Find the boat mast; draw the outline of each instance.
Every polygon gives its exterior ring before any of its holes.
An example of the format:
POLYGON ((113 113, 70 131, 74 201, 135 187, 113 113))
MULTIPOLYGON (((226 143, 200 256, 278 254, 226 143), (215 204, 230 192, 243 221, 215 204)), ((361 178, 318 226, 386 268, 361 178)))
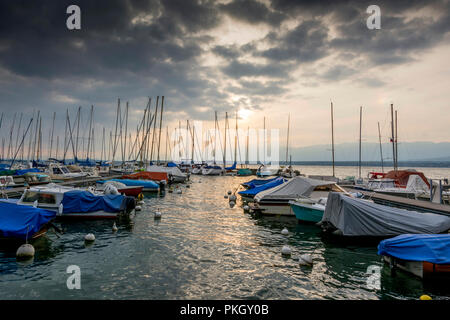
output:
POLYGON ((335 161, 334 144, 334 128, 333 111, 333 104, 331 101, 331 120, 332 138, 332 165, 333 177, 335 177, 335 161))
POLYGON ((52 155, 53 143, 54 127, 55 122, 56 112, 54 112, 53 117, 53 121, 51 133, 50 146, 49 157, 50 159, 52 155))
POLYGON ((214 142, 214 152, 213 163, 216 164, 216 152, 217 136, 217 111, 215 111, 215 125, 214 142))
POLYGON ((249 126, 248 126, 246 146, 246 167, 248 167, 249 161, 249 126))
POLYGON ((153 161, 153 154, 154 144, 155 136, 156 124, 158 112, 158 110, 159 96, 157 96, 156 106, 155 113, 155 119, 153 123, 153 127, 152 140, 151 146, 150 161, 153 161))
POLYGON ((395 143, 394 126, 394 119, 393 104, 391 104, 391 130, 392 132, 391 139, 393 151, 393 163, 394 171, 396 171, 396 158, 395 143))
POLYGON ((397 109, 395 112, 395 155, 396 163, 395 161, 396 169, 397 171, 398 169, 398 130, 397 113, 397 109))
POLYGON ((158 166, 160 162, 160 147, 161 141, 162 123, 163 114, 164 100, 164 96, 162 96, 161 104, 160 117, 159 135, 158 142, 157 162, 158 166))
POLYGON ((237 163, 237 147, 238 131, 238 109, 236 112, 236 118, 235 135, 235 142, 234 159, 234 163, 237 163))
POLYGON ((360 108, 360 122, 359 139, 359 177, 361 180, 361 150, 362 132, 362 105, 360 108))
POLYGON ((126 109, 125 127, 125 139, 123 147, 123 158, 122 160, 124 164, 126 160, 126 150, 127 142, 128 124, 128 117, 129 107, 129 103, 127 100, 126 109))
POLYGON ((79 106, 77 114, 77 130, 76 139, 75 152, 75 156, 78 160, 78 147, 79 133, 79 129, 81 114, 81 106, 79 106))
POLYGON ((88 143, 87 148, 86 157, 86 161, 90 160, 89 159, 89 157, 91 146, 91 137, 92 129, 93 111, 93 105, 91 105, 91 109, 89 127, 88 143))
POLYGON ((266 148, 266 127, 265 116, 264 119, 264 128, 263 133, 264 137, 264 141, 263 156, 263 164, 265 165, 266 148))
POLYGON ((381 163, 382 171, 384 174, 384 168, 383 157, 382 150, 381 135, 379 122, 378 121, 378 125, 379 141, 380 151, 381 163))
POLYGON ((289 143, 289 139, 290 123, 290 113, 288 116, 288 121, 287 134, 286 151, 286 164, 287 166, 288 158, 289 143))
POLYGON ((223 163, 225 169, 226 163, 226 147, 227 149, 226 142, 226 133, 228 132, 226 132, 228 121, 228 116, 226 111, 225 125, 225 129, 224 127, 225 132, 224 137, 224 146, 223 159, 223 163))

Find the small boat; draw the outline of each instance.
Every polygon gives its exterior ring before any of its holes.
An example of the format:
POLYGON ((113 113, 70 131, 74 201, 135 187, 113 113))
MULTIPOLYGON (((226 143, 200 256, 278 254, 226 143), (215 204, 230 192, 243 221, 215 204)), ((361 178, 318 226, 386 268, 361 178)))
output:
POLYGON ((12 176, 0 176, 0 188, 9 188, 20 187, 21 185, 16 184, 12 176))
POLYGON ((238 192, 238 193, 242 198, 249 199, 253 199, 255 195, 265 190, 267 190, 275 187, 287 181, 288 180, 281 177, 278 177, 274 179, 270 179, 264 180, 268 182, 261 184, 257 184, 249 183, 245 185, 248 186, 248 189, 238 192))
POLYGON ((147 192, 158 192, 160 189, 159 184, 151 180, 143 180, 123 179, 108 179, 110 180, 96 181, 97 184, 101 185, 108 182, 118 182, 122 183, 127 186, 139 187, 143 187, 142 191, 147 192))
POLYGON ((248 189, 254 188, 261 185, 268 183, 277 179, 279 178, 277 177, 273 177, 275 178, 263 179, 254 179, 247 182, 242 183, 241 185, 248 189))
POLYGON ((321 221, 326 207, 327 199, 326 197, 322 197, 316 200, 308 198, 301 198, 294 200, 289 201, 289 204, 295 215, 298 220, 304 222, 310 222, 317 223, 321 221))
POLYGON ((381 241, 378 246, 378 254, 382 256, 384 261, 389 264, 392 269, 399 269, 410 273, 421 278, 440 277, 450 278, 450 234, 405 234, 392 238, 381 241))
POLYGON ((225 170, 221 167, 217 165, 208 165, 202 168, 202 175, 223 175, 225 172, 225 170))
POLYGON ((298 176, 288 180, 282 184, 270 189, 258 193, 254 198, 254 202, 252 206, 249 206, 255 211, 259 211, 263 214, 276 215, 295 216, 294 212, 291 207, 289 201, 295 200, 299 198, 305 198, 318 199, 322 197, 327 197, 329 192, 333 191, 346 194, 347 192, 333 181, 329 181, 312 179, 300 176, 298 176))
POLYGON ((96 188, 96 191, 99 191, 105 193, 107 190, 106 186, 110 184, 116 188, 118 193, 126 196, 137 197, 143 192, 143 186, 127 186, 124 184, 120 182, 113 181, 109 181, 109 182, 103 184, 103 186, 99 188, 96 188))
POLYGON ((90 174, 83 172, 70 172, 70 170, 64 165, 57 163, 50 163, 48 167, 47 172, 51 179, 54 180, 63 180, 61 181, 76 179, 86 177, 90 174))
POLYGON ((326 209, 320 224, 324 232, 332 235, 348 237, 365 237, 382 238, 391 237, 403 234, 435 234, 447 232, 450 228, 450 217, 438 214, 417 212, 378 204, 364 200, 350 197, 341 193, 331 192, 328 196, 326 209))
POLYGON ((186 182, 189 178, 189 174, 182 172, 175 163, 171 162, 170 162, 166 165, 168 166, 149 165, 146 169, 147 172, 164 172, 168 174, 169 178, 172 182, 186 182))
POLYGON ((277 175, 280 169, 278 166, 273 166, 261 165, 258 169, 256 173, 257 176, 261 177, 266 176, 270 176, 277 175))
POLYGON ((138 172, 128 175, 126 175, 122 176, 122 179, 143 180, 151 180, 159 183, 160 181, 164 181, 165 183, 169 183, 169 177, 167 172, 158 172, 140 171, 142 172, 138 172))
POLYGON ((240 168, 239 170, 238 168, 237 175, 240 176, 248 176, 253 175, 253 173, 251 169, 247 168, 240 168))
POLYGON ((24 242, 28 240, 36 239, 46 233, 50 223, 56 216, 56 212, 38 208, 35 208, 31 206, 22 206, 7 200, 0 200, 0 240, 5 241, 15 241, 24 242))
POLYGON ((22 196, 17 202, 17 205, 34 206, 56 212, 57 218, 99 219, 114 219, 123 214, 129 213, 135 206, 135 198, 119 195, 113 195, 95 194, 89 191, 85 190, 51 184, 44 186, 37 186, 25 190, 22 196))

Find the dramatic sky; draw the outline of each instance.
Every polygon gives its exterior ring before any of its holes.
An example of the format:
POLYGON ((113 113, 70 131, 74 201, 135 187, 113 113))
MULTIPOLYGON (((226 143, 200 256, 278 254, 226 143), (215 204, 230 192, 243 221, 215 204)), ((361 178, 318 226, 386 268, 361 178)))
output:
POLYGON ((0 109, 6 117, 0 132, 5 138, 15 113, 23 113, 24 121, 29 121, 34 110, 40 110, 43 117, 44 138, 48 136, 53 111, 57 111, 57 123, 61 136, 66 108, 73 118, 79 105, 83 107, 83 125, 87 126, 88 108, 94 104, 97 135, 105 125, 108 132, 114 124, 117 97, 130 103, 130 126, 135 129, 149 96, 165 95, 165 125, 173 127, 185 119, 212 121, 216 109, 222 122, 226 110, 232 115, 239 107, 240 127, 262 128, 265 116, 268 128, 280 128, 283 136, 286 132, 287 118, 291 114, 291 146, 296 147, 330 143, 330 100, 335 104, 335 143, 356 142, 359 132, 359 107, 363 106, 363 140, 369 142, 378 141, 377 121, 380 122, 384 143, 389 133, 389 105, 393 102, 399 116, 399 140, 404 141, 450 141, 450 1, 337 1, 234 0, 230 1, 153 0, 63 1, 35 1, 1 0, 0 5, 0 109), (81 30, 71 31, 66 28, 66 7, 76 3, 81 9, 81 30), (371 3, 381 7, 381 30, 368 30, 366 9, 371 3))

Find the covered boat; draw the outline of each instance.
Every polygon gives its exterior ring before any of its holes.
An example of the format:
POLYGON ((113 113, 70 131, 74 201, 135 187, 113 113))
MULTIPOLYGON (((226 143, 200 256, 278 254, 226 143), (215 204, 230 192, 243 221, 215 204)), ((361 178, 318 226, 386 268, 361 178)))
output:
POLYGON ((121 214, 130 212, 135 206, 135 202, 134 198, 121 195, 111 195, 95 194, 86 190, 78 189, 51 184, 47 186, 39 186, 26 189, 22 196, 16 203, 20 205, 32 206, 53 211, 57 213, 57 217, 64 218, 99 219, 111 219, 116 218, 121 214))
POLYGON ((141 171, 143 172, 132 173, 134 174, 126 175, 122 176, 123 179, 142 180, 150 180, 159 182, 160 181, 164 181, 167 183, 169 182, 168 173, 166 172, 157 172, 141 171))
POLYGON ((322 197, 327 197, 329 192, 333 191, 346 193, 346 191, 332 181, 327 181, 312 179, 300 176, 297 176, 278 186, 258 193, 254 198, 255 202, 252 208, 253 210, 260 211, 264 214, 281 215, 294 216, 294 213, 289 203, 289 201, 295 200, 299 198, 311 198, 318 199, 322 197))
POLYGON ((263 165, 259 167, 256 173, 256 175, 261 177, 264 176, 270 176, 277 175, 278 171, 280 170, 279 166, 271 165, 263 165))
POLYGON ((4 201, 0 201, 0 240, 13 240, 23 241, 33 239, 45 234, 49 223, 56 217, 56 212, 38 208, 35 208, 31 206, 22 206, 12 202, 4 201))
POLYGON ((254 179, 244 183, 242 183, 243 186, 249 189, 253 188, 257 186, 265 184, 275 180, 279 178, 277 177, 273 177, 275 178, 263 179, 254 179))
POLYGON ((265 181, 269 181, 263 184, 259 184, 259 182, 257 185, 250 183, 249 185, 248 183, 249 189, 238 192, 238 194, 244 197, 248 198, 252 198, 260 192, 273 188, 287 181, 288 180, 281 177, 276 177, 278 178, 265 180, 265 181))
POLYGON ((239 170, 238 168, 237 175, 240 176, 248 176, 253 175, 253 171, 251 169, 247 168, 240 168, 239 170))
POLYGON ((340 193, 331 192, 328 197, 327 205, 322 219, 320 223, 323 230, 327 232, 331 232, 335 235, 354 237, 360 236, 365 237, 391 237, 403 234, 436 234, 445 232, 450 229, 450 217, 431 213, 424 213, 391 207, 378 204, 364 200, 349 197, 340 193))
POLYGON ((169 178, 172 182, 184 182, 189 179, 189 175, 183 172, 177 167, 175 163, 171 162, 170 162, 166 165, 168 166, 149 165, 146 169, 147 172, 164 172, 168 174, 169 178))
POLYGON ((429 276, 442 275, 448 277, 450 276, 450 234, 405 234, 392 238, 381 241, 378 247, 378 254, 383 256, 383 259, 393 268, 397 268, 411 273, 422 278, 429 276))
POLYGON ((202 168, 202 175, 223 175, 225 172, 225 170, 221 167, 217 165, 208 165, 202 168))
POLYGON ((123 179, 111 179, 107 180, 101 181, 96 181, 96 183, 101 185, 102 184, 109 182, 119 182, 124 184, 127 186, 132 186, 136 187, 139 186, 143 187, 142 191, 147 192, 158 192, 160 188, 159 184, 151 180, 143 180, 123 179))

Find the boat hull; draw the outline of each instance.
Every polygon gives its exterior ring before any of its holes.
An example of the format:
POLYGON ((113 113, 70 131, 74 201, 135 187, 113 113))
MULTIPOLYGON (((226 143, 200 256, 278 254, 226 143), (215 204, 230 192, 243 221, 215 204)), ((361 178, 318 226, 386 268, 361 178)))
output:
POLYGON ((271 202, 273 203, 267 202, 263 202, 265 203, 258 203, 258 206, 262 214, 267 215, 276 215, 289 216, 294 217, 295 215, 291 207, 288 202, 279 203, 271 202))
POLYGON ((323 217, 324 210, 317 209, 310 206, 291 202, 290 205, 298 221, 316 223, 321 221, 323 217))
POLYGON ((397 268, 403 271, 414 275, 421 278, 437 277, 441 277, 450 278, 450 264, 445 264, 441 265, 428 262, 424 261, 410 261, 396 258, 389 256, 383 256, 383 260, 393 268, 397 268))
POLYGON ((223 173, 223 169, 202 169, 202 175, 222 175, 223 173))

